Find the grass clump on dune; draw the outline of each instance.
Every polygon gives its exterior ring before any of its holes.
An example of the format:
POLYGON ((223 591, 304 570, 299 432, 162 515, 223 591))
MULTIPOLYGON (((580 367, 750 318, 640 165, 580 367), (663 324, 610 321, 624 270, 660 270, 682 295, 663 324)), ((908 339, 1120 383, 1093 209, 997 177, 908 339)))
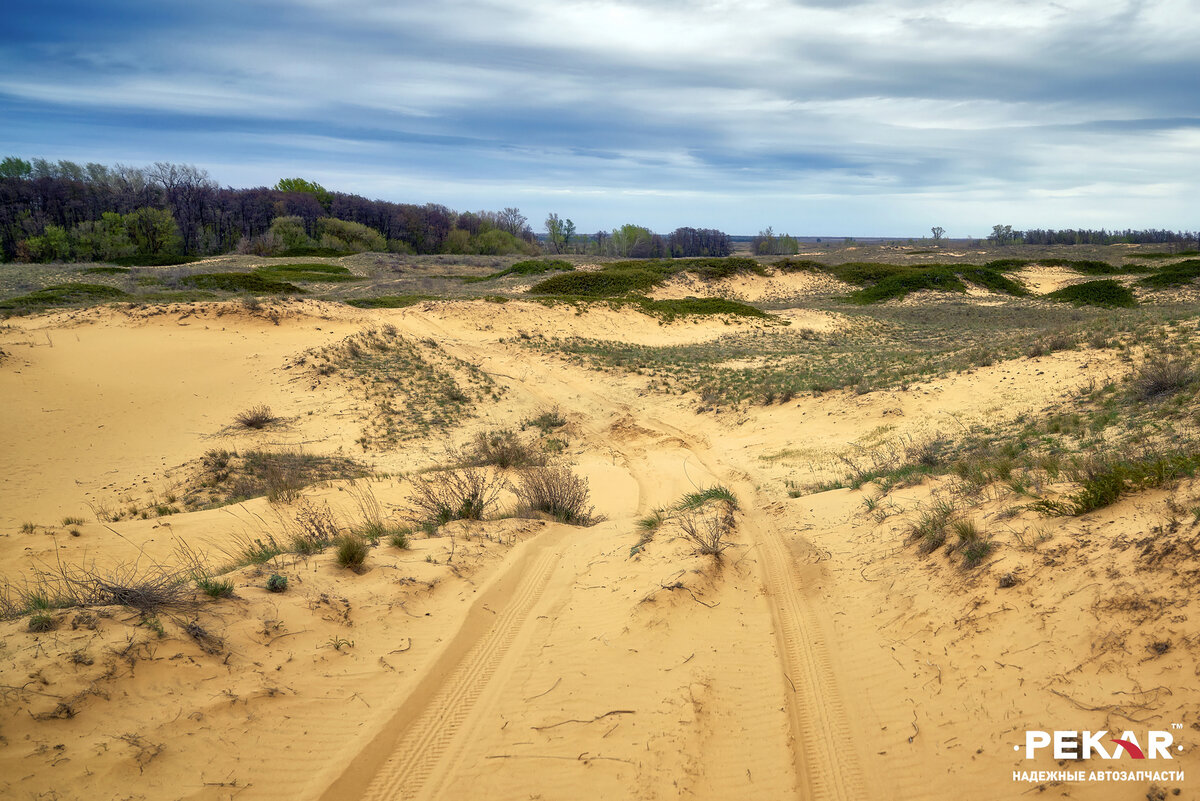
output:
POLYGON ((713 280, 747 273, 766 275, 768 270, 754 260, 742 257, 723 258, 659 259, 633 260, 614 262, 597 271, 574 271, 543 280, 529 289, 531 294, 588 297, 618 297, 645 292, 663 283, 672 276, 690 272, 705 280, 713 280))
POLYGON ((124 291, 110 286, 85 283, 70 283, 49 286, 27 294, 0 301, 0 311, 29 312, 55 307, 95 303, 121 299, 129 297, 124 291))
POLYGON ((425 301, 439 300, 437 296, 414 294, 410 295, 398 295, 351 299, 344 301, 349 305, 359 308, 369 309, 382 308, 404 308, 425 301))
POLYGON ((540 259, 532 259, 518 262, 506 269, 483 276, 475 276, 464 279, 464 283, 476 283, 494 280, 509 275, 537 275, 552 271, 568 272, 575 270, 574 265, 564 260, 540 259))
POLYGON ((1138 283, 1143 286, 1156 289, 1186 286, 1192 284, 1200 275, 1200 259, 1190 259, 1185 261, 1166 266, 1156 273, 1141 279, 1138 283))
POLYGON ((663 274, 643 269, 607 269, 596 272, 583 272, 575 271, 551 277, 536 284, 528 290, 531 294, 588 297, 613 297, 644 292, 662 283, 666 279, 663 274))
POLYGON ((710 487, 685 494, 675 506, 676 511, 685 511, 697 509, 710 501, 718 500, 726 503, 733 509, 738 509, 738 499, 731 489, 723 485, 718 484, 710 487))
POLYGON ((181 284, 194 288, 254 294, 301 294, 305 291, 288 282, 278 280, 256 273, 200 273, 181 278, 181 284))
POLYGON ((292 264, 274 264, 256 268, 253 273, 271 281, 325 282, 329 283, 364 280, 361 276, 356 275, 347 268, 339 265, 332 265, 320 263, 296 263, 292 264))
POLYGON ((1058 302, 1072 303, 1076 305, 1088 305, 1109 308, 1132 308, 1138 304, 1133 294, 1127 287, 1112 279, 1105 279, 1068 286, 1046 295, 1045 298, 1058 302))

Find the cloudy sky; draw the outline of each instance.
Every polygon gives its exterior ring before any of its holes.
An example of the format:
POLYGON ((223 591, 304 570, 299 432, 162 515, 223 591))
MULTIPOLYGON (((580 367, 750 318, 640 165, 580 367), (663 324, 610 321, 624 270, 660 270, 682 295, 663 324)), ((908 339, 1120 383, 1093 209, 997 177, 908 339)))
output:
POLYGON ((746 2, 517 0, 398 0, 259 0, 187 2, 19 0, 6 6, 0 33, 0 155, 136 164, 162 160, 197 164, 226 186, 270 185, 283 176, 302 175, 334 189, 405 202, 439 202, 459 210, 519 206, 536 225, 553 210, 590 232, 633 221, 664 232, 688 224, 747 235, 767 226, 801 235, 918 236, 941 224, 950 236, 985 235, 996 222, 1026 227, 1200 227, 1200 0, 973 1, 750 0, 746 2))

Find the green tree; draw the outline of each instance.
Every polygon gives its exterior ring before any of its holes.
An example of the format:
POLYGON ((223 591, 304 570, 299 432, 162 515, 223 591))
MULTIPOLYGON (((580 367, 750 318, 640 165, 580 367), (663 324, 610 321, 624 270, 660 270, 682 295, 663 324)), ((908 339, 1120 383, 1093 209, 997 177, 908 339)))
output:
POLYGON ((274 187, 277 191, 306 193, 313 195, 327 212, 331 209, 332 197, 331 193, 318 183, 309 181, 301 177, 280 179, 274 187))
POLYGON ((998 224, 993 226, 993 233, 987 238, 997 244, 1003 246, 1015 241, 1016 237, 1014 233, 1011 225, 1000 225, 998 224))
POLYGON ((563 253, 569 250, 571 242, 576 230, 575 224, 569 219, 563 220, 555 213, 551 213, 546 220, 549 244, 555 253, 563 253))
POLYGON ((0 163, 0 178, 29 178, 32 173, 32 165, 30 162, 15 156, 7 156, 0 163))
POLYGON ((155 257, 175 254, 180 250, 181 242, 178 226, 169 210, 144 207, 124 216, 126 231, 129 239, 136 249, 137 255, 155 257))

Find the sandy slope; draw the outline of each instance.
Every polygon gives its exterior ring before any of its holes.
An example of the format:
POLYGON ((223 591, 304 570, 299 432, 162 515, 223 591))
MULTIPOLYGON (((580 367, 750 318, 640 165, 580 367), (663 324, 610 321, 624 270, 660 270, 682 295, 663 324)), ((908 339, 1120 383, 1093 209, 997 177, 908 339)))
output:
MULTIPOLYGON (((0 544, 10 578, 52 554, 167 555, 176 536, 215 551, 283 527, 290 512, 258 500, 236 508, 111 524, 86 524, 81 538, 15 533, 18 520, 51 524, 108 489, 154 480, 217 443, 244 441, 224 429, 235 412, 261 401, 295 420, 267 437, 329 453, 348 446, 358 434, 345 386, 299 382, 286 367, 297 353, 367 325, 388 323, 483 368, 509 391, 464 430, 510 426, 554 404, 568 416, 568 456, 589 479, 595 505, 608 520, 586 529, 523 519, 451 524, 443 537, 416 539, 413 551, 374 548, 362 576, 338 568, 328 553, 235 572, 236 598, 161 617, 162 637, 126 608, 60 613, 58 630, 37 636, 11 621, 0 632, 5 707, 0 722, 0 796, 71 798, 630 798, 899 799, 1016 798, 1037 788, 1013 783, 1014 747, 1025 728, 1184 728, 1176 768, 1200 771, 1194 748, 1200 717, 1195 625, 1188 618, 1200 572, 1197 527, 1181 527, 1175 556, 1148 564, 1142 538, 1167 518, 1165 494, 1146 495, 1068 523, 1003 514, 998 500, 979 511, 987 525, 1007 531, 995 560, 969 575, 903 546, 905 521, 936 484, 903 490, 882 522, 862 514, 862 493, 841 490, 789 499, 784 481, 829 470, 825 457, 858 442, 933 431, 1055 404, 1070 387, 1127 369, 1114 356, 1082 351, 999 364, 898 392, 832 393, 766 409, 698 416, 687 398, 646 394, 643 379, 587 371, 522 349, 520 334, 582 335, 638 342, 695 341, 730 331, 720 322, 661 324, 636 314, 462 302, 362 313, 307 306, 279 320, 214 312, 126 318, 102 313, 28 319, 5 329, 0 346, 17 356, 0 368, 0 388, 10 403, 2 442, 23 470, 0 486, 5 535, 0 544), (718 480, 736 490, 741 503, 734 545, 721 563, 691 553, 670 522, 635 555, 636 518, 718 480), (289 576, 289 592, 274 596, 261 588, 270 571, 289 576), (1043 529, 1051 538, 1027 548, 1015 536, 1043 529), (1000 590, 996 577, 1012 572, 1017 586, 1000 590)), ((1046 793, 1084 799, 1146 797, 1142 784, 1050 785, 1046 793)), ((408 487, 401 477, 371 484, 386 509, 403 507, 408 487)), ((340 484, 310 493, 349 520, 353 510, 340 484)), ((430 461, 429 449, 403 451, 414 466, 430 461)), ((1174 501, 1185 504, 1196 488, 1183 486, 1174 501)))

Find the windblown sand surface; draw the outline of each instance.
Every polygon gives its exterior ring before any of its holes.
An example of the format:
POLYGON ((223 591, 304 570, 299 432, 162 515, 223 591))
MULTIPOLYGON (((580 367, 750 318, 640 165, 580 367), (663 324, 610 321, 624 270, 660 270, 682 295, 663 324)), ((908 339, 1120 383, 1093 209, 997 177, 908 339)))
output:
MULTIPOLYGON (((1002 546, 972 573, 919 557, 904 544, 910 511, 943 489, 939 478, 894 492, 881 519, 864 513, 864 492, 845 489, 788 497, 789 480, 828 477, 838 455, 864 444, 1037 413, 1086 383, 1122 378, 1130 369, 1116 351, 1078 350, 1007 361, 894 391, 829 393, 722 413, 698 413, 694 398, 649 392, 644 375, 604 372, 522 347, 524 337, 577 336, 640 344, 687 344, 767 324, 713 320, 666 323, 632 312, 459 301, 367 312, 310 300, 252 313, 238 304, 61 313, 10 321, 0 332, 0 463, 0 572, 12 583, 57 566, 171 560, 181 541, 214 563, 287 528, 297 505, 259 498, 224 507, 99 522, 93 511, 178 505, 207 451, 271 448, 354 457, 385 475, 358 482, 326 481, 303 494, 349 520, 364 482, 390 516, 401 517, 412 490, 410 474, 445 462, 444 447, 557 407, 565 417, 563 456, 588 480, 599 523, 584 528, 536 518, 451 522, 434 537, 414 534, 411 551, 378 544, 361 574, 339 567, 331 553, 283 556, 231 572, 235 596, 147 616, 123 606, 53 611, 56 629, 32 634, 23 619, 0 623, 0 796, 7 798, 284 799, 778 799, 1143 798, 1149 783, 1014 783, 1013 770, 1060 769, 1049 756, 1026 762, 1014 750, 1028 729, 1170 730, 1185 748, 1166 768, 1200 775, 1200 643, 1193 606, 1200 573, 1200 526, 1174 513, 1200 496, 1193 484, 1141 494, 1082 517, 1050 519, 991 498, 976 513, 1002 546), (496 384, 495 397, 450 433, 364 450, 358 443, 369 408, 348 378, 318 379, 300 356, 382 325, 479 368, 496 384), (740 499, 732 545, 720 561, 696 554, 669 521, 640 549, 637 519, 719 482, 740 499), (235 414, 263 402, 282 420, 258 432, 234 427, 235 414), (263 586, 272 572, 288 577, 288 592, 272 595, 263 586)), ((792 329, 833 333, 849 323, 834 314, 792 310, 792 329)), ((755 299, 811 289, 802 274, 780 285, 740 287, 755 299)), ((1162 784, 1195 798, 1195 780, 1162 784)))

